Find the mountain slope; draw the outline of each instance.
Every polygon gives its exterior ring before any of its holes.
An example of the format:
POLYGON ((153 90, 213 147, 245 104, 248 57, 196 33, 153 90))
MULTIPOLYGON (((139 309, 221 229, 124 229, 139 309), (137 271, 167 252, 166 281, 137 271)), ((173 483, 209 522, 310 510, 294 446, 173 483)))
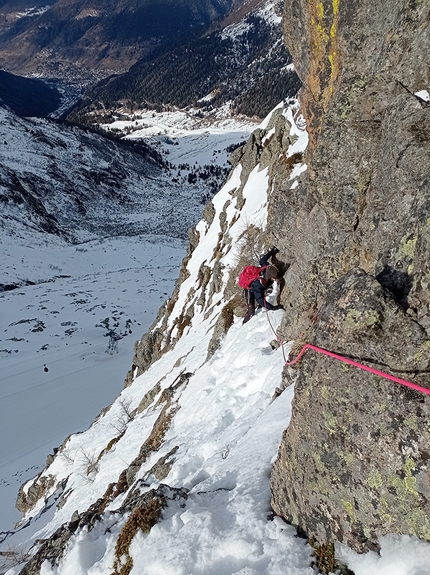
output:
POLYGON ((140 60, 126 73, 103 82, 88 92, 79 108, 69 117, 85 123, 85 114, 90 110, 113 109, 126 105, 130 110, 148 107, 160 110, 169 106, 183 108, 189 106, 198 107, 204 112, 231 102, 233 112, 263 117, 283 98, 295 96, 300 84, 291 64, 291 59, 282 41, 280 12, 282 7, 280 2, 261 2, 257 6, 249 5, 246 13, 240 12, 233 20, 233 14, 214 31, 191 40, 160 56, 151 55, 140 60))
MULTIPOLYGON (((20 490, 18 505, 28 519, 45 543, 32 548, 35 554, 21 573, 75 573, 118 572, 167 573, 173 563, 176 573, 236 573, 243 569, 276 574, 311 575, 310 550, 283 522, 268 520, 269 507, 268 470, 283 428, 287 421, 291 391, 276 398, 283 353, 270 347, 273 331, 263 312, 245 327, 233 319, 233 310, 243 306, 234 285, 240 255, 251 249, 246 234, 246 222, 253 221, 265 230, 270 176, 258 161, 252 165, 236 167, 227 183, 207 208, 204 219, 198 225, 175 292, 162 309, 148 337, 160 338, 161 359, 153 364, 138 378, 140 367, 133 367, 127 386, 114 404, 85 433, 69 437, 39 476, 20 490)), ((279 140, 271 138, 274 132, 287 139, 294 112, 278 109, 256 133, 265 143, 265 154, 276 153, 279 140)), ((306 143, 306 132, 293 127, 292 141, 299 137, 301 150, 306 143)), ((273 329, 278 324, 284 312, 270 312, 273 329)), ((22 541, 26 529, 14 536, 22 541)))
POLYGON ((223 16, 231 6, 231 0, 174 0, 145 0, 141 2, 134 0, 123 0, 116 2, 77 0, 73 1, 59 0, 41 10, 29 10, 23 13, 12 1, 2 8, 10 25, 3 24, 0 39, 0 67, 23 75, 36 73, 45 77, 59 77, 70 80, 101 78, 113 72, 124 71, 140 58, 156 47, 170 44, 181 35, 194 33, 194 29, 208 26, 212 20, 223 16))
POLYGON ((30 79, 17 76, 0 70, 0 101, 2 101, 17 114, 21 116, 30 116, 45 117, 58 108, 61 102, 61 96, 58 90, 37 79, 30 79))
MULTIPOLYGON (((1 169, 0 196, 2 200, 0 296, 2 315, 0 344, 1 395, 0 416, 0 531, 8 529, 20 518, 14 506, 18 484, 43 468, 46 454, 69 434, 86 428, 99 411, 114 399, 122 387, 125 374, 130 367, 134 337, 149 327, 161 303, 172 290, 184 252, 187 229, 198 220, 204 203, 216 192, 227 166, 228 146, 248 136, 252 123, 225 123, 215 131, 184 129, 184 121, 179 118, 182 131, 174 130, 175 143, 164 135, 156 151, 146 145, 120 142, 52 121, 20 118, 1 107, 1 169), (16 427, 16 413, 26 414, 16 427), (12 443, 8 440, 12 426, 14 430, 12 443)), ((162 125, 154 129, 170 134, 168 126, 162 125)))
MULTIPOLYGON (((311 548, 296 536, 295 530, 270 513, 268 478, 282 429, 289 425, 292 394, 289 377, 300 381, 294 393, 303 398, 302 387, 313 373, 299 365, 299 372, 284 367, 289 345, 282 350, 272 341, 280 321, 288 320, 288 313, 259 311, 251 321, 242 326, 240 315, 244 305, 235 285, 239 269, 273 242, 271 204, 279 199, 272 185, 280 163, 285 167, 284 177, 291 191, 297 189, 309 168, 301 161, 309 138, 296 105, 288 109, 277 108, 243 147, 234 153, 237 164, 225 186, 209 205, 192 235, 188 253, 181 270, 180 281, 148 333, 136 344, 134 362, 124 390, 108 411, 102 413, 87 432, 69 437, 48 461, 45 469, 19 491, 18 506, 26 514, 23 528, 5 541, 20 543, 15 555, 27 552, 34 541, 25 565, 15 565, 8 575, 95 575, 100 573, 160 575, 182 575, 260 573, 268 575, 310 575, 315 572, 311 548)), ((390 535, 380 539, 382 557, 372 552, 361 558, 346 548, 337 547, 336 554, 354 568, 356 575, 388 575, 396 569, 405 575, 426 570, 430 553, 428 544, 417 539, 390 535)), ((325 428, 325 413, 316 417, 307 412, 307 422, 325 428)), ((318 469, 324 462, 315 453, 312 459, 318 469)), ((374 473, 370 490, 378 488, 378 475, 374 473)), ((300 490, 302 483, 291 476, 290 483, 300 490)), ((321 548, 323 559, 333 554, 333 550, 321 548)), ((320 403, 327 398, 323 390, 316 402, 320 403)), ((346 370, 335 378, 343 383, 346 370)), ((324 375, 332 371, 324 364, 324 375)), ((305 466, 296 470, 299 478, 305 466)), ((328 323, 331 331, 338 324, 328 323)))
POLYGON ((16 495, 20 485, 43 469, 47 454, 70 434, 86 429, 97 415, 117 397, 123 387, 124 374, 129 370, 135 337, 149 328, 161 304, 173 288, 185 247, 183 240, 161 236, 103 237, 77 245, 71 245, 57 237, 27 229, 19 238, 0 231, 2 262, 0 283, 6 290, 0 292, 2 327, 0 338, 1 401, 0 406, 0 538, 22 517, 15 507, 16 495))
POLYGON ((124 143, 52 121, 39 119, 23 119, 0 107, 2 163, 0 167, 0 201, 2 205, 2 226, 5 230, 28 228, 57 235, 71 242, 78 242, 105 235, 134 235, 142 233, 186 238, 187 230, 197 219, 201 209, 200 196, 211 192, 205 182, 199 178, 192 186, 186 181, 172 181, 172 175, 161 155, 144 143, 124 143))

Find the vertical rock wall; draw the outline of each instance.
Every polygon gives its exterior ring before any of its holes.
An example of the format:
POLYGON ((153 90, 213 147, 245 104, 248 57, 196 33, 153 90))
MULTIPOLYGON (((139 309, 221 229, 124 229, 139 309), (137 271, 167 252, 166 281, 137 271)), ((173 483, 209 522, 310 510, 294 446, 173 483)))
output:
MULTIPOLYGON (((314 352, 310 351, 297 369, 287 368, 285 377, 296 384, 292 421, 284 436, 271 479, 274 510, 321 543, 339 540, 359 551, 378 548, 378 536, 391 532, 407 533, 430 540, 430 435, 429 431, 430 397, 314 352)), ((332 286, 328 293, 318 319, 308 337, 317 345, 408 380, 412 377, 415 382, 424 386, 429 384, 430 363, 428 351, 430 343, 423 328, 403 311, 379 282, 362 270, 352 270, 332 286)))
POLYGON ((301 332, 314 305, 320 304, 327 288, 350 269, 360 267, 380 280, 402 304, 418 314, 418 319, 426 328, 430 327, 428 294, 430 277, 426 254, 429 240, 430 199, 429 194, 430 164, 430 106, 413 95, 417 91, 430 88, 430 54, 429 0, 418 2, 399 0, 393 2, 343 1, 289 0, 285 5, 284 28, 286 40, 304 85, 300 95, 310 134, 310 143, 306 158, 308 169, 301 177, 301 184, 292 191, 279 166, 275 196, 271 208, 273 233, 292 266, 284 299, 291 310, 285 324, 285 335, 291 338, 301 332), (317 277, 318 291, 314 286, 317 277))
MULTIPOLYGON (((414 94, 422 89, 430 92, 430 0, 417 0, 285 0, 284 37, 303 84, 300 99, 311 137, 305 160, 309 167, 293 190, 280 165, 274 179, 275 190, 269 210, 272 233, 286 260, 291 262, 282 299, 287 311, 281 330, 285 339, 295 339, 304 329, 306 341, 362 360, 367 364, 430 387, 430 270, 429 266, 430 220, 430 105, 414 94)), ((296 370, 285 371, 286 384, 296 381, 293 415, 272 474, 273 508, 320 542, 341 540, 361 551, 378 546, 378 536, 388 532, 412 534, 429 540, 429 396, 424 396, 310 353, 296 370)))

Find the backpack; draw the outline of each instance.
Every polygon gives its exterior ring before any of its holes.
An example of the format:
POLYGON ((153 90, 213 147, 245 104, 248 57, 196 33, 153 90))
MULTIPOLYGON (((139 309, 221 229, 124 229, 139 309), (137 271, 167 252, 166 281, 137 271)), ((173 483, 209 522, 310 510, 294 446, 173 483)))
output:
POLYGON ((260 277, 260 273, 265 270, 268 266, 259 267, 257 266, 246 266, 242 271, 239 277, 238 281, 238 285, 244 289, 249 289, 252 282, 260 277))

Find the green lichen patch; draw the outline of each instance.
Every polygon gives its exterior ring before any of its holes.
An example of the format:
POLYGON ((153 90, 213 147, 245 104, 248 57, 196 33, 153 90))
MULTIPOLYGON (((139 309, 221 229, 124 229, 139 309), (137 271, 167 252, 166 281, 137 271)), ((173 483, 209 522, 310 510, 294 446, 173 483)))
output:
POLYGON ((400 243, 399 252, 400 259, 407 258, 411 260, 413 259, 415 251, 417 241, 417 237, 411 237, 408 235, 403 237, 400 243))
POLYGON ((324 422, 325 427, 326 427, 331 435, 336 433, 336 432, 338 425, 338 420, 336 416, 332 414, 328 414, 325 419, 324 422))
POLYGON ((379 325, 381 320, 380 315, 376 310, 369 310, 364 312, 364 320, 366 324, 369 328, 379 325))
POLYGON ((360 323, 361 313, 357 310, 353 309, 349 309, 346 315, 345 319, 345 323, 347 327, 354 329, 358 327, 360 323))
POLYGON ((422 361, 425 357, 429 355, 430 351, 430 340, 426 340, 419 348, 417 352, 415 353, 414 358, 417 361, 422 361))
POLYGON ((373 489, 379 489, 382 485, 383 484, 382 477, 379 471, 377 470, 372 470, 367 479, 367 484, 373 489))
POLYGON ((352 503, 348 501, 342 499, 342 504, 344 507, 349 517, 349 519, 353 524, 356 520, 356 515, 354 511, 354 507, 352 503))

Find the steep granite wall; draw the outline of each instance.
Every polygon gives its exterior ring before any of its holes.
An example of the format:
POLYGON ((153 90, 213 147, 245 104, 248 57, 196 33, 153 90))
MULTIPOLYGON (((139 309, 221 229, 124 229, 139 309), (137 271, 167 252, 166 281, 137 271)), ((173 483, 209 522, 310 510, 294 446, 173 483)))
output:
POLYGON ((378 278, 411 313, 417 313, 418 319, 426 328, 430 327, 429 289, 430 271, 426 256, 429 240, 430 106, 413 95, 419 90, 430 89, 430 56, 429 1, 415 2, 322 2, 286 2, 285 23, 286 40, 296 59, 296 65, 305 85, 301 97, 311 140, 306 159, 308 167, 298 188, 289 191, 289 182, 279 169, 276 198, 272 204, 272 227, 274 235, 292 262, 291 277, 286 279, 291 288, 284 298, 291 308, 286 324, 286 335, 293 338, 300 331, 306 315, 323 296, 328 287, 351 268, 360 267, 378 278), (317 18, 308 10, 315 5, 321 18, 317 18), (336 55, 330 55, 334 40, 332 36, 336 38, 336 55), (318 296, 314 287, 318 277, 318 296))
MULTIPOLYGON (((339 540, 360 551, 378 548, 378 536, 391 532, 410 534, 430 540, 430 486, 429 479, 430 435, 429 431, 430 397, 314 352, 309 353, 296 369, 288 368, 285 377, 296 385, 292 420, 283 440, 272 474, 273 504, 275 511, 321 543, 339 540)), ((352 270, 330 288, 316 323, 307 337, 313 343, 407 380, 412 378, 417 384, 428 385, 430 369, 429 342, 424 329, 401 308, 379 282, 362 270, 352 270)))
MULTIPOLYGON (((305 158, 308 168, 293 190, 281 164, 273 178, 275 190, 268 213, 274 240, 291 263, 282 299, 287 311, 281 330, 284 339, 293 339, 305 329, 305 341, 361 359, 367 363, 430 387, 430 271, 428 258, 430 239, 430 105, 414 93, 430 88, 430 6, 429 0, 359 0, 286 0, 284 22, 285 38, 304 86, 300 97, 311 140, 305 158)), ((306 355, 297 371, 285 370, 285 384, 297 380, 293 415, 272 474, 273 508, 321 542, 341 540, 361 551, 378 546, 377 536, 389 532, 409 533, 430 540, 428 450, 430 443, 428 420, 429 398, 361 372, 335 364, 331 359, 306 355)))

